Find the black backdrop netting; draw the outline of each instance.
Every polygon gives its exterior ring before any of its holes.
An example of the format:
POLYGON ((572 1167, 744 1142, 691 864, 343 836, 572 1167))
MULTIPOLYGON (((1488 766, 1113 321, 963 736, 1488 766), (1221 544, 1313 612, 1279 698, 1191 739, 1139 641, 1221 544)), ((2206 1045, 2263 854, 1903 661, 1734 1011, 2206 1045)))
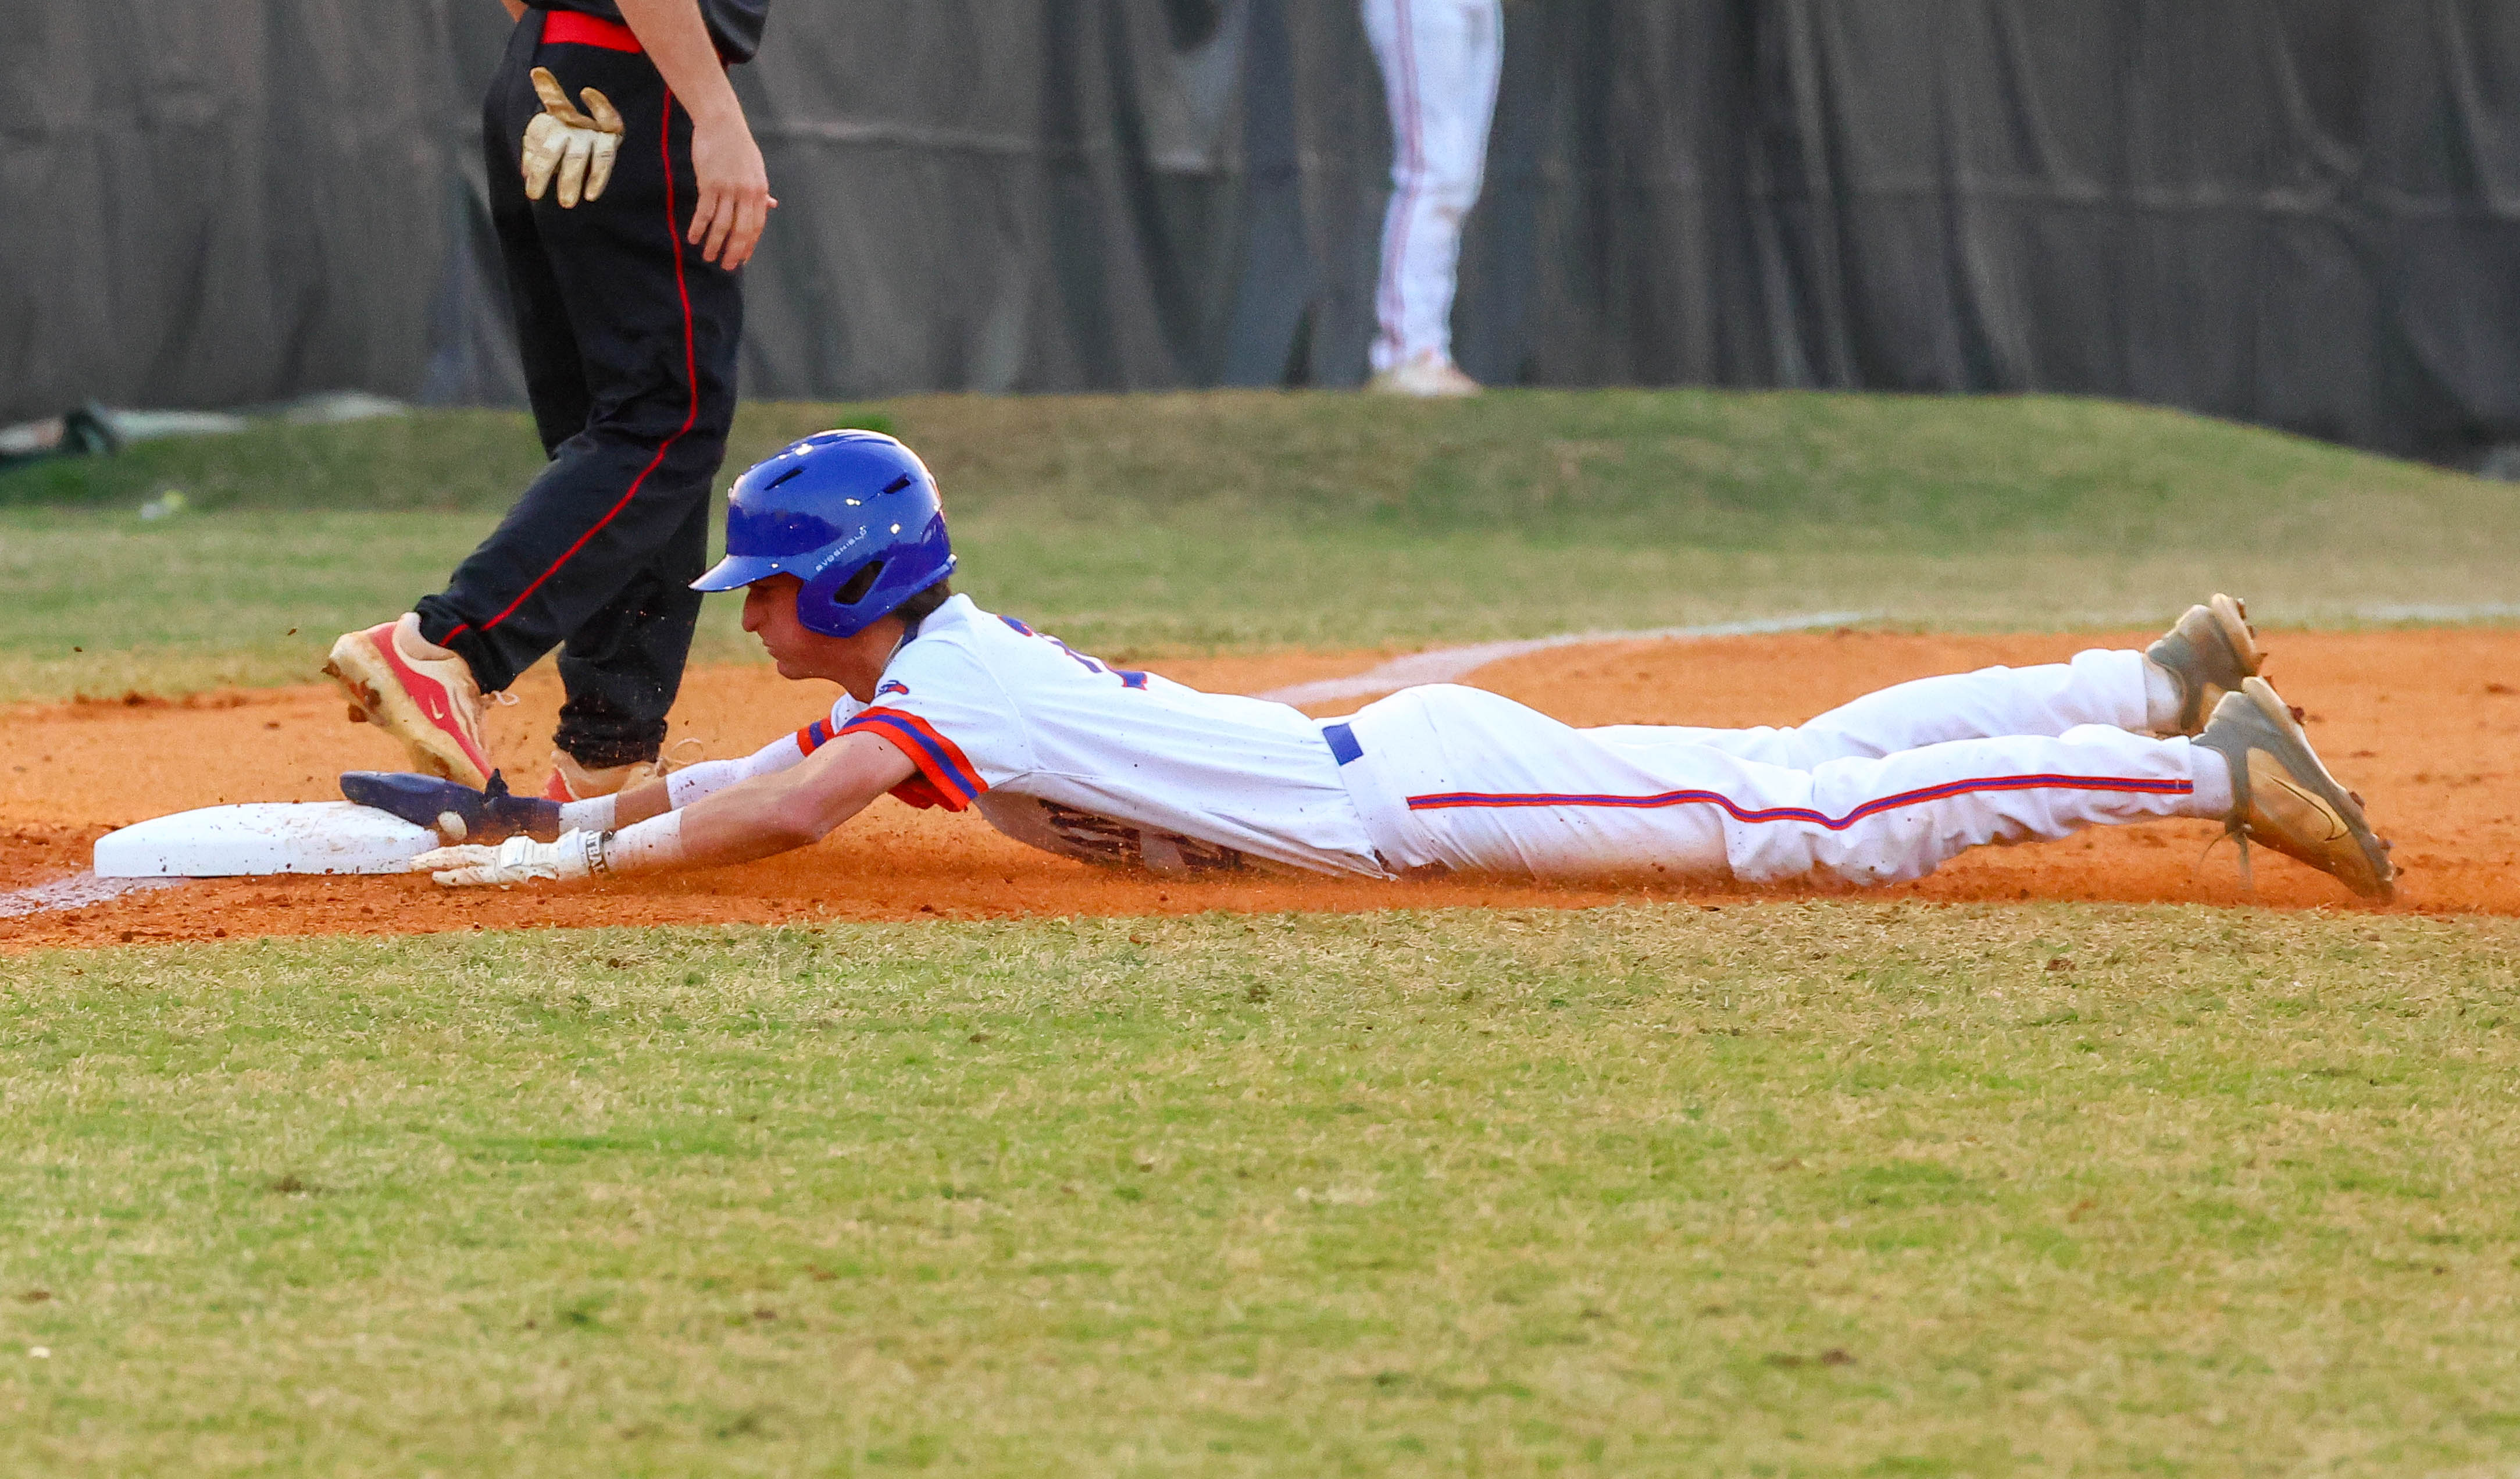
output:
MULTIPOLYGON (((2476 0, 1509 0, 1506 70, 1485 196, 1464 249, 1458 357, 1484 381, 1542 385, 1676 384, 2088 393, 2180 405, 2388 450, 2452 459, 2520 436, 2520 5, 2476 0)), ((751 273, 743 391, 754 397, 857 397, 926 389, 1049 391, 1353 382, 1362 378, 1390 147, 1379 83, 1351 0, 788 0, 740 84, 784 202, 751 273)), ((221 405, 346 387, 457 404, 520 398, 482 205, 475 104, 506 28, 494 0, 0 0, 0 418, 48 413, 91 396, 122 404, 221 405)))

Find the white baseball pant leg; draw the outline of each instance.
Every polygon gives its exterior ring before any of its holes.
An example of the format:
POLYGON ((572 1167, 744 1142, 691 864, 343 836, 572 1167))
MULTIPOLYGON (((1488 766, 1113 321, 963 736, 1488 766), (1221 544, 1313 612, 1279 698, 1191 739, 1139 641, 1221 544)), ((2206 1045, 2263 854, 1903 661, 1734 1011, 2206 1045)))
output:
POLYGON ((1872 696, 1849 721, 1783 731, 1714 731, 1636 726, 1577 730, 1496 695, 1451 685, 1414 689, 1368 707, 1349 722, 1363 752, 1349 783, 1379 851, 1399 870, 1427 866, 1551 878, 1665 873, 1766 883, 1810 876, 1869 885, 1916 879, 1974 845, 2065 837, 2086 826, 2223 813, 2229 808, 2228 774, 2220 757, 2179 738, 2152 739, 2104 722, 2073 721, 2054 733, 1964 735, 1873 754, 1885 739, 1969 727, 1973 717, 2055 724, 2089 695, 2052 670, 2027 670, 2015 696, 1998 670, 1928 683, 1986 703, 1978 715, 1950 719, 1927 714, 1912 694, 1872 696), (1780 764, 1704 741, 1730 734, 1736 747, 1807 761, 1780 764))
POLYGON ((1879 759, 1900 751, 1958 740, 2010 736, 2058 736, 2079 725, 2103 724, 2138 733, 2148 731, 2150 701, 2144 655, 2138 651, 2093 649, 2078 654, 2068 663, 2017 669, 1999 667, 1907 681, 1861 697, 1796 726, 1725 729, 1640 725, 1603 726, 1585 731, 1608 743, 1661 745, 1681 740, 1710 746, 1740 758, 1806 770, 1827 761, 1850 758, 1879 759))
POLYGON ((1450 328, 1462 223, 1479 197, 1501 66, 1503 20, 1501 0, 1362 0, 1364 25, 1383 77, 1394 141, 1393 191, 1386 213, 1376 303, 1378 330, 1370 354, 1376 372, 1392 368, 1430 348, 1450 360, 1450 328))

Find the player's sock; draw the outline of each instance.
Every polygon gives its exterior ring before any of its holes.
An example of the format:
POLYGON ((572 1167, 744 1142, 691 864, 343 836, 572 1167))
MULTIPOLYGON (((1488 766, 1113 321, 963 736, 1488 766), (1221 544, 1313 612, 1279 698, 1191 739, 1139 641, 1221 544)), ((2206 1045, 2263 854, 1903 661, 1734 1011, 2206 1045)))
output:
POLYGON ((2146 692, 2146 726, 2157 734, 2177 732, 2184 701, 2183 691, 2177 677, 2163 666, 2147 658, 2143 665, 2146 692))
POLYGON ((2166 741, 2187 745, 2193 790, 2187 802, 2187 814, 2218 820, 2228 817, 2234 804, 2229 763, 2220 752, 2182 740, 2166 741))
POLYGON ((609 872, 636 873, 668 870, 682 865, 687 858, 681 835, 683 813, 672 810, 611 834, 607 853, 609 872))
POLYGON ((562 829, 600 831, 611 829, 614 824, 616 795, 608 794, 590 799, 565 803, 561 806, 559 815, 562 829))

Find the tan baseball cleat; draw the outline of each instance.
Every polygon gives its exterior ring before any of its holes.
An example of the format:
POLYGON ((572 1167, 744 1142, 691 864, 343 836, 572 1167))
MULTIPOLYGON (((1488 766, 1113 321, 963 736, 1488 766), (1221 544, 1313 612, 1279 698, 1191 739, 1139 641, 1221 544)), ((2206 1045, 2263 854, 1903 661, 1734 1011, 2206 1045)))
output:
POLYGON ((667 773, 670 768, 662 759, 599 768, 587 768, 564 751, 555 750, 552 757, 553 769, 542 794, 546 800, 564 803, 616 794, 634 785, 667 773))
POLYGON ((492 770, 483 734, 483 701, 468 664, 457 654, 422 638, 417 614, 406 614, 396 621, 346 634, 336 640, 324 670, 351 698, 351 719, 375 723, 405 746, 416 769, 478 789, 486 786, 492 770))
POLYGON ((2384 901, 2393 898, 2396 869, 2387 855, 2391 845, 2370 829, 2359 797, 2339 784, 2318 758, 2292 711, 2264 678, 2250 676, 2219 702, 2211 721, 2193 742, 2222 754, 2230 765, 2233 805, 2226 828, 2240 844, 2244 880, 2249 842, 2262 843, 2338 879, 2360 896, 2384 901))
POLYGON ((2247 619, 2243 602, 2219 592, 2206 604, 2192 606, 2168 632, 2146 649, 2146 658, 2172 674, 2183 692, 2182 708, 2174 733, 2192 737, 2200 732, 2226 693, 2238 692, 2244 680, 2260 673, 2266 657, 2247 619))

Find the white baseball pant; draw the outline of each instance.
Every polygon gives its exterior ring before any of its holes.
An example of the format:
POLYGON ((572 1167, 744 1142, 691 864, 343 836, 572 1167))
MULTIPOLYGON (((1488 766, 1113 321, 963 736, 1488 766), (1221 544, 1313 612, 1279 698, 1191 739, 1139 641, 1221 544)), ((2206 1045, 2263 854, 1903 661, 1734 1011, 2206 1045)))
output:
POLYGON ((1897 684, 1790 728, 1729 730, 1635 725, 1576 729, 1495 694, 1447 684, 1408 690, 1371 705, 1347 720, 1360 756, 1342 769, 1377 849, 1391 866, 1555 877, 1670 873, 1763 883, 1812 876, 1867 885, 1915 880, 1973 845, 2064 837, 2085 826, 2228 812, 2229 775, 2222 757, 2180 738, 2148 738, 2145 659, 2135 651, 2086 651, 2064 665, 1983 670, 1897 684))
POLYGON ((1394 141, 1393 191, 1386 213, 1376 303, 1378 330, 1370 354, 1374 371, 1388 370, 1431 348, 1450 360, 1450 326, 1462 223, 1479 196, 1501 65, 1503 19, 1501 0, 1362 0, 1364 24, 1383 77, 1394 141))

